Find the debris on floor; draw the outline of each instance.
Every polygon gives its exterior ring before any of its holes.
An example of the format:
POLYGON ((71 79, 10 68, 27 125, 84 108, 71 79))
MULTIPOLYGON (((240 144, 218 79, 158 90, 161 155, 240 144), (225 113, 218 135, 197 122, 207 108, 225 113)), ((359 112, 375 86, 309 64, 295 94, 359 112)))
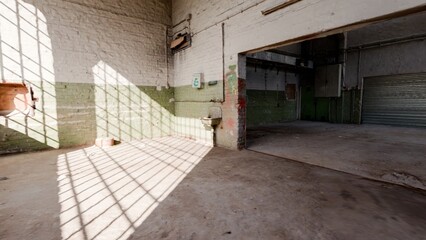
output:
POLYGON ((349 173, 379 181, 384 181, 392 183, 426 190, 426 164, 424 160, 426 155, 426 129, 376 125, 367 125, 333 124, 327 123, 304 121, 297 121, 273 125, 248 128, 248 149, 259 152, 314 165, 349 173))
POLYGON ((401 184, 407 186, 422 189, 426 190, 426 185, 417 177, 416 176, 405 173, 397 172, 391 172, 393 173, 384 174, 382 177, 383 180, 387 181, 401 184))

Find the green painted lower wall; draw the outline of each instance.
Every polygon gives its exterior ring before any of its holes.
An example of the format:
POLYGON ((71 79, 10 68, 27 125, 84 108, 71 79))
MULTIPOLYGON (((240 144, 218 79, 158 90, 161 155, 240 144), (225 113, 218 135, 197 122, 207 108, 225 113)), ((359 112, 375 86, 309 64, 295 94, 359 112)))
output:
POLYGON ((296 105, 296 101, 290 101, 286 100, 285 93, 284 91, 276 91, 254 90, 247 90, 247 126, 250 127, 269 124, 280 123, 284 122, 293 121, 297 119, 296 105))
POLYGON ((314 87, 310 86, 305 86, 301 88, 301 119, 304 120, 314 121, 329 122, 329 98, 318 98, 314 97, 315 91, 314 87))
MULTIPOLYGON (((27 136, 26 132, 22 133, 11 128, 5 127, 2 123, 0 126, 0 154, 14 153, 18 152, 33 151, 43 150, 52 148, 47 145, 43 142, 27 136)), ((33 129, 36 131, 38 129, 33 129)))
POLYGON ((361 97, 361 90, 355 89, 351 89, 353 90, 348 90, 342 91, 342 96, 339 98, 330 98, 330 122, 335 123, 361 124, 361 116, 362 112, 361 108, 362 106, 361 97))
POLYGON ((127 85, 71 83, 34 83, 35 96, 41 99, 37 104, 37 109, 35 117, 15 116, 6 120, 0 124, 0 154, 32 151, 53 148, 62 148, 93 144, 96 138, 103 137, 112 137, 120 141, 130 141, 136 139, 151 138, 176 135, 198 140, 209 144, 213 142, 212 131, 202 125, 200 118, 208 115, 209 107, 221 104, 213 102, 223 99, 223 82, 219 81, 216 85, 207 85, 200 89, 194 89, 190 86, 186 86, 159 90, 155 87, 127 85))
MULTIPOLYGON (((101 85, 78 83, 33 83, 35 95, 39 98, 35 117, 26 117, 19 115, 7 119, 0 117, 0 154, 93 144, 97 137, 113 137, 118 140, 127 141, 138 139, 177 135, 212 143, 214 137, 211 130, 201 124, 200 118, 208 115, 209 108, 213 106, 223 107, 221 103, 212 101, 220 99, 223 95, 221 81, 217 85, 205 86, 201 89, 194 89, 190 86, 165 89, 158 91, 156 87, 128 85, 101 85)), ((302 87, 301 115, 303 120, 326 121, 337 123, 360 123, 361 109, 361 90, 355 90, 343 91, 341 98, 314 98, 313 88, 302 87)), ((286 101, 284 91, 247 90, 247 106, 246 119, 248 127, 296 120, 297 116, 296 107, 296 101, 286 101)), ((227 118, 218 127, 218 137, 225 126, 230 129, 237 124, 233 119, 227 118)))
POLYGON ((208 116, 208 111, 209 107, 214 106, 214 103, 206 102, 176 102, 175 106, 176 114, 177 117, 195 118, 199 119, 199 118, 208 116))
POLYGON ((158 137, 172 135, 174 120, 175 106, 173 102, 174 92, 173 88, 158 90, 154 87, 127 85, 100 85, 80 83, 33 83, 35 95, 41 100, 36 104, 37 108, 35 117, 27 117, 19 115, 6 119, 2 118, 0 129, 0 154, 30 151, 54 148, 72 147, 82 145, 93 144, 97 137, 113 137, 117 140, 126 141, 137 139, 158 137))
POLYGON ((314 97, 314 88, 310 86, 304 86, 302 89, 301 114, 301 119, 303 120, 328 122, 335 123, 339 123, 360 124, 361 114, 361 91, 356 89, 342 91, 341 97, 335 98, 318 98, 314 97))
MULTIPOLYGON (((65 83, 56 83, 55 85, 56 93, 56 109, 57 113, 56 117, 58 126, 58 135, 59 147, 69 147, 81 145, 91 144, 97 136, 97 130, 96 126, 97 122, 96 115, 96 109, 95 86, 94 84, 89 84, 75 83, 71 84, 65 83)), ((41 114, 49 114, 48 110, 40 113, 41 114)))
MULTIPOLYGON (((175 110, 175 116, 174 135, 180 136, 196 140, 207 144, 212 145, 214 141, 213 129, 204 126, 201 121, 200 118, 209 116, 209 108, 215 106, 221 106, 221 102, 223 99, 223 81, 219 80, 214 85, 210 85, 207 83, 203 83, 202 88, 196 89, 189 85, 176 87, 174 88, 175 110)), ((222 125, 217 127, 217 128, 221 128, 222 125)))
POLYGON ((201 121, 200 118, 208 116, 208 111, 209 107, 214 106, 214 103, 206 102, 176 102, 175 107, 176 114, 174 122, 175 122, 173 130, 175 135, 187 138, 196 140, 202 142, 206 144, 213 145, 213 134, 212 129, 204 126, 201 121))
POLYGON ((202 83, 202 88, 198 89, 194 88, 191 86, 180 86, 174 88, 174 94, 176 102, 215 102, 223 100, 223 81, 219 81, 214 85, 210 85, 207 83, 202 83))

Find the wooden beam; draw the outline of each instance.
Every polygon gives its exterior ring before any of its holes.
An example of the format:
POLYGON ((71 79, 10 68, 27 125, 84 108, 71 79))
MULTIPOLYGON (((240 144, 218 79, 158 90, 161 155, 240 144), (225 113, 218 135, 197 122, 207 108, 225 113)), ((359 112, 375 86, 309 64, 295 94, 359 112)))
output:
POLYGON ((261 11, 263 15, 267 15, 284 8, 294 4, 302 0, 287 0, 286 2, 278 5, 274 7, 261 11))

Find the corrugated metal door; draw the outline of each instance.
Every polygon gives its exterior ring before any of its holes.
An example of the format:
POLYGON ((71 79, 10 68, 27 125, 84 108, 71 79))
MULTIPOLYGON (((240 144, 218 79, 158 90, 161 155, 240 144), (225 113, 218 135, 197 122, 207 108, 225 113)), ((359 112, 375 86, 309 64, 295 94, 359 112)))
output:
POLYGON ((364 81, 363 108, 362 117, 362 123, 375 124, 426 127, 426 73, 413 74, 399 75, 365 78, 364 81))

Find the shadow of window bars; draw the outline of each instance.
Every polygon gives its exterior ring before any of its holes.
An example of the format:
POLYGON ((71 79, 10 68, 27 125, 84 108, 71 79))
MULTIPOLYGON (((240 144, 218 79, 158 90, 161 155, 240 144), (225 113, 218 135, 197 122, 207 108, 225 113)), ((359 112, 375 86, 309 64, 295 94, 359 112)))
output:
POLYGON ((112 137, 124 141, 130 141, 136 139, 171 136, 172 132, 172 122, 173 114, 169 112, 166 108, 155 101, 146 93, 110 66, 101 60, 93 68, 94 81, 96 86, 95 94, 98 137, 112 137))
POLYGON ((161 139, 134 141, 106 149, 92 147, 65 154, 58 157, 58 174, 59 200, 61 207, 61 230, 63 239, 93 239, 97 238, 118 239, 127 239, 182 180, 202 159, 212 148, 181 138, 166 137, 161 139))
POLYGON ((32 5, 20 0, 1 0, 0 5, 0 70, 2 82, 24 82, 28 85, 32 86, 35 94, 39 99, 34 117, 25 117, 23 112, 16 111, 17 114, 8 118, 0 117, 0 124, 15 131, 25 134, 28 138, 33 139, 48 146, 56 148, 59 147, 56 106, 55 79, 53 64, 53 57, 50 38, 48 32, 46 19, 40 11, 32 5))

